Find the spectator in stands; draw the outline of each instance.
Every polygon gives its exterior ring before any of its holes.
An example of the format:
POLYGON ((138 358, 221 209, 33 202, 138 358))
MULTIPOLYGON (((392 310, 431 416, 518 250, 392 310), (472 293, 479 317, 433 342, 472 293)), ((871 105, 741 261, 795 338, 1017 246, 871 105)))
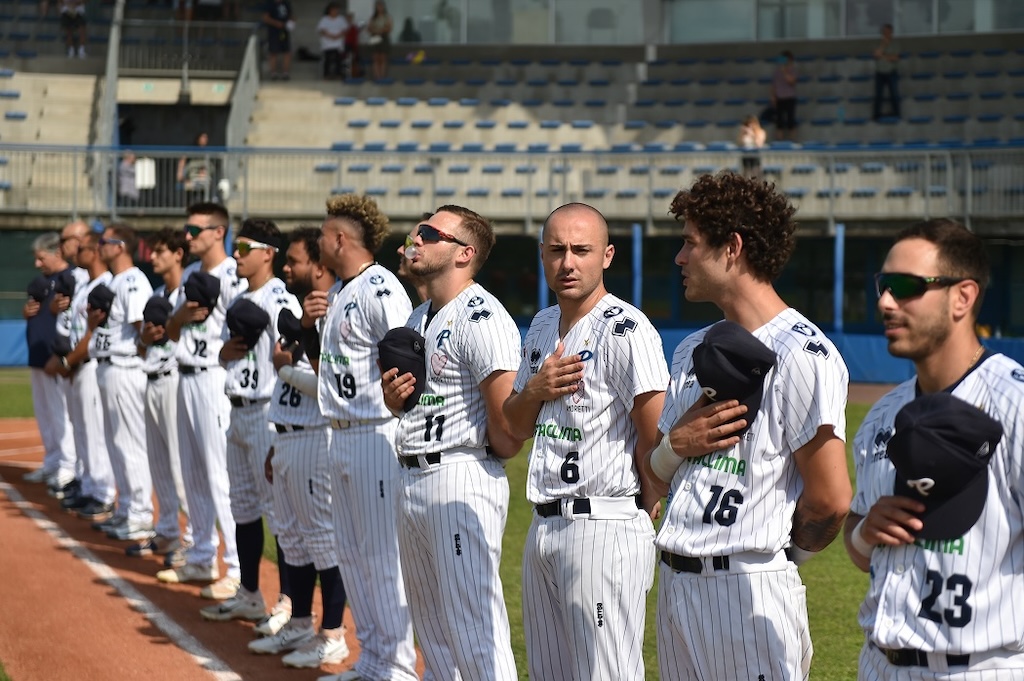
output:
POLYGON ((376 0, 374 7, 374 12, 368 23, 367 27, 373 60, 372 67, 372 75, 375 80, 380 80, 386 77, 390 52, 391 41, 390 36, 393 26, 392 20, 387 11, 384 0, 376 0))
POLYGON ((319 35, 323 61, 323 76, 325 80, 343 77, 342 68, 342 53, 344 46, 344 38, 348 25, 346 18, 341 15, 341 4, 333 0, 327 4, 324 14, 317 25, 319 35))
POLYGON ((289 80, 291 58, 290 35, 295 26, 294 17, 289 0, 271 0, 261 21, 268 27, 268 45, 270 76, 271 80, 289 80))
POLYGON ((776 126, 778 140, 791 140, 795 138, 796 119, 795 114, 797 97, 796 90, 797 75, 794 64, 794 54, 786 49, 779 57, 779 64, 773 76, 771 88, 771 100, 776 112, 776 126))
POLYGON ((873 117, 877 122, 881 117, 883 90, 888 89, 892 114, 896 118, 900 118, 900 108, 897 84, 898 77, 897 66, 900 58, 897 44, 892 40, 893 28, 891 24, 886 24, 881 27, 882 40, 874 51, 875 67, 875 89, 874 96, 873 117))
POLYGON ((362 69, 359 46, 360 34, 362 28, 356 20, 354 12, 349 11, 346 16, 348 26, 344 36, 344 51, 342 57, 343 62, 348 63, 348 73, 350 78, 358 78, 362 77, 362 69))
POLYGON ((201 132, 197 136, 193 145, 199 149, 190 156, 184 156, 179 160, 177 172, 177 180, 185 195, 185 205, 189 206, 195 203, 211 201, 210 192, 214 186, 212 162, 203 149, 208 145, 209 139, 207 133, 201 132))
POLYGON ((64 31, 68 58, 86 58, 85 44, 87 39, 86 26, 85 0, 59 0, 60 25, 64 31))
POLYGON ((402 30, 399 37, 399 42, 404 43, 420 43, 422 40, 421 34, 415 29, 412 17, 407 17, 404 22, 402 30))
POLYGON ((738 144, 743 151, 742 162, 744 174, 751 177, 759 177, 761 173, 761 165, 759 151, 766 145, 766 132, 761 125, 757 116, 749 115, 743 120, 738 137, 738 144))
POLYGON ((127 151, 124 155, 118 166, 118 171, 117 175, 118 179, 118 205, 125 206, 135 206, 138 204, 139 192, 136 181, 136 157, 133 152, 127 151))

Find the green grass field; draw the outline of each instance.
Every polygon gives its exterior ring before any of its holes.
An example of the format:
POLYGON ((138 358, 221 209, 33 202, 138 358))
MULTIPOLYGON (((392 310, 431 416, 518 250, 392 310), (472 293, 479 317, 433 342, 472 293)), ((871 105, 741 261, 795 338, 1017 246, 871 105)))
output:
MULTIPOLYGON (((847 557, 840 540, 800 569, 808 590, 808 606, 814 653, 811 677, 817 681, 837 681, 855 678, 857 657, 863 638, 856 621, 857 610, 867 587, 867 576, 856 569, 847 557)), ((507 471, 511 492, 509 515, 503 543, 502 579, 512 630, 513 647, 521 678, 526 679, 526 657, 522 623, 520 579, 522 550, 531 518, 531 508, 525 498, 527 456, 525 451, 508 463, 507 471)), ((0 417, 32 417, 31 393, 27 369, 0 370, 0 417)), ((645 653, 648 679, 658 679, 655 627, 655 610, 657 583, 649 595, 645 653)), ((852 439, 870 405, 851 404, 848 408, 848 441, 852 439)), ((267 538, 265 556, 272 561, 276 560, 272 538, 267 538)), ((7 679, 0 666, 0 681, 7 679)))

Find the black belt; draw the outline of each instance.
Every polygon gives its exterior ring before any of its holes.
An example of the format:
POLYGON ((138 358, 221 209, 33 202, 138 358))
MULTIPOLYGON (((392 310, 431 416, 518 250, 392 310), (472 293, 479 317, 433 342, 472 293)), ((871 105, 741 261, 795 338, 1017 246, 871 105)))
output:
POLYGON ((147 379, 150 381, 156 381, 164 377, 168 377, 174 373, 173 370, 167 370, 169 371, 161 372, 147 373, 147 379))
MULTIPOLYGON (((890 664, 900 667, 928 667, 928 654, 922 651, 911 649, 880 649, 883 653, 890 664)), ((968 666, 970 663, 970 655, 957 655, 945 654, 948 666, 968 666)))
POLYGON ((96 358, 97 363, 100 364, 108 364, 108 365, 112 364, 112 361, 110 357, 99 357, 101 358, 96 358))
MULTIPOLYGON (((535 510, 540 517, 546 518, 556 516, 561 514, 561 500, 557 500, 535 506, 535 510)), ((574 515, 591 513, 591 503, 589 498, 572 499, 572 512, 574 515)), ((633 496, 638 509, 642 507, 639 496, 633 496)))
POLYGON ((93 361, 93 358, 88 357, 84 359, 79 363, 79 366, 89 363, 93 361))
MULTIPOLYGON (((420 457, 418 456, 401 456, 399 459, 401 465, 407 468, 421 468, 420 457)), ((436 465, 440 463, 441 457, 441 452, 435 452, 422 455, 422 457, 428 465, 436 465)))
POLYGON ((274 426, 278 434, 279 433, 302 431, 306 428, 300 425, 295 425, 281 424, 275 423, 274 426))
POLYGON ((190 375, 207 371, 209 367, 197 366, 179 365, 178 370, 180 374, 185 375, 190 375))
MULTIPOLYGON (((701 574, 703 571, 704 564, 702 559, 694 557, 681 556, 664 551, 661 552, 661 561, 672 569, 678 572, 685 572, 693 574, 701 574)), ((712 560, 713 569, 717 571, 728 571, 730 568, 730 563, 729 556, 714 556, 712 560)))
POLYGON ((244 407, 266 403, 270 401, 270 398, 252 399, 234 396, 229 396, 230 402, 233 407, 244 407))

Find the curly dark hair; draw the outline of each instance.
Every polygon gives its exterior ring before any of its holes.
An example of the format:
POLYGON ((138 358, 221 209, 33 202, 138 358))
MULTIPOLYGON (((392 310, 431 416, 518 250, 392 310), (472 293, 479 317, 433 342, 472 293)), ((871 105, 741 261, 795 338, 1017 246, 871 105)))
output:
POLYGON ((673 199, 669 211, 679 222, 692 221, 712 249, 725 246, 733 233, 739 234, 743 241, 743 252, 755 277, 766 282, 772 282, 779 276, 794 251, 796 223, 792 220, 795 209, 784 195, 776 189, 775 184, 759 179, 746 177, 729 171, 723 171, 713 175, 703 175, 688 189, 680 190, 673 199))
POLYGON ((288 234, 288 244, 300 242, 304 243, 309 259, 313 262, 319 263, 320 257, 319 241, 320 233, 320 228, 307 225, 301 225, 288 234))
POLYGON ((162 243, 165 247, 172 252, 181 250, 183 255, 183 261, 187 259, 189 250, 187 241, 184 231, 169 226, 165 226, 148 238, 147 242, 150 248, 155 248, 162 243))
POLYGON ((990 262, 983 240, 960 223, 946 218, 939 218, 917 223, 904 229, 897 234, 894 243, 913 238, 922 239, 935 245, 938 251, 939 264, 942 269, 941 275, 971 279, 979 284, 979 295, 973 308, 976 316, 980 310, 986 288, 991 276, 990 262))
POLYGON ((390 225, 388 216, 382 211, 374 199, 368 196, 352 194, 345 194, 330 197, 326 203, 326 210, 328 218, 345 218, 361 228, 363 245, 369 252, 374 254, 378 251, 390 232, 390 225))

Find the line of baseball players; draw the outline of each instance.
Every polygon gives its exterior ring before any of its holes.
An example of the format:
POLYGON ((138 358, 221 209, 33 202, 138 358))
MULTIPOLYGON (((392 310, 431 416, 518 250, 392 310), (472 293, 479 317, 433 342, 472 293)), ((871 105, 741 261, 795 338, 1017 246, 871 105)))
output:
POLYGON ((659 670, 663 679, 807 679, 812 652, 804 590, 797 567, 829 544, 845 525, 846 550, 873 579, 859 619, 866 636, 859 667, 866 679, 1022 678, 1024 632, 1011 607, 1024 594, 1020 451, 1015 444, 1024 368, 980 345, 973 330, 989 269, 981 240, 950 220, 925 222, 901 233, 876 281, 890 353, 914 360, 918 375, 875 405, 854 441, 859 486, 855 499, 845 465, 847 366, 823 331, 783 301, 773 286, 795 247, 794 207, 771 184, 726 172, 701 178, 675 196, 669 210, 684 226, 677 256, 688 300, 713 302, 726 318, 684 339, 667 367, 659 335, 643 312, 606 291, 603 279, 615 253, 603 215, 584 203, 563 205, 547 218, 540 247, 545 276, 558 304, 537 314, 523 342, 507 310, 474 279, 496 242, 490 223, 469 209, 446 205, 425 216, 401 246, 399 274, 410 279, 425 302, 415 309, 395 275, 373 259, 389 230, 388 219, 371 199, 352 195, 331 198, 322 227, 283 234, 269 221, 245 220, 230 258, 223 247, 229 216, 215 203, 190 207, 185 233, 165 229, 152 240, 154 271, 166 281, 155 297, 131 262, 135 233, 113 224, 99 238, 73 223, 62 236, 80 270, 72 295, 49 294, 67 343, 43 367, 44 376, 63 376, 77 458, 55 443, 43 468, 64 506, 98 522, 113 537, 142 540, 128 552, 169 556, 162 582, 208 581, 202 594, 222 601, 201 610, 205 618, 259 620, 253 652, 285 655, 284 664, 315 667, 347 657, 340 618, 348 595, 362 652, 354 668, 331 679, 415 679, 414 630, 423 652, 427 679, 518 679, 498 566, 510 494, 503 463, 532 438, 526 494, 535 511, 523 555, 523 607, 529 674, 534 679, 642 679, 646 596, 661 565, 657 618, 659 670), (264 518, 278 543, 281 598, 268 614, 258 585, 264 518), (324 619, 316 630, 310 607, 319 578, 324 619), (285 285, 272 274, 275 252, 286 250, 285 285), (218 522, 224 539, 225 578, 216 567, 218 522), (84 416, 101 403, 105 418, 98 424, 84 416), (159 513, 154 525, 150 490, 157 495, 159 513), (186 252, 199 260, 181 271, 186 252))

